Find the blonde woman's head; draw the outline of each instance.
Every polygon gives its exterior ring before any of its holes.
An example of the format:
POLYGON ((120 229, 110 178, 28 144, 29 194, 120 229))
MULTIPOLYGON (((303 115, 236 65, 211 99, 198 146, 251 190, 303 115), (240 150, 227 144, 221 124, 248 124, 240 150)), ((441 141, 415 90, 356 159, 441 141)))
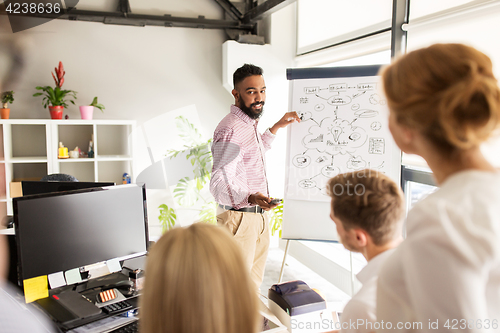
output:
POLYGON ((389 108, 397 123, 418 131, 439 150, 444 153, 478 147, 482 142, 486 140, 499 125, 500 115, 500 92, 492 70, 492 63, 488 56, 471 47, 460 44, 437 44, 411 52, 401 57, 392 64, 382 70, 381 74, 389 108))
POLYGON ((165 233, 152 248, 147 259, 145 282, 141 303, 141 333, 197 333, 201 332, 208 333, 256 333, 258 318, 257 296, 238 246, 226 230, 219 227, 202 223, 197 223, 185 228, 176 228, 165 233))

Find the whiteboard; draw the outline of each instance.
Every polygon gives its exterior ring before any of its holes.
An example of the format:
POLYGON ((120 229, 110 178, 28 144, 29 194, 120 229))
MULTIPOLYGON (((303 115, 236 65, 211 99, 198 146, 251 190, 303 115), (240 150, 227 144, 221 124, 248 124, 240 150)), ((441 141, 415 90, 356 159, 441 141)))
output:
POLYGON ((290 125, 287 140, 287 163, 285 187, 285 200, 282 237, 286 239, 299 239, 336 241, 337 237, 334 223, 329 219, 330 207, 330 199, 326 190, 327 181, 338 174, 368 168, 384 173, 400 184, 401 153, 395 144, 388 128, 388 111, 385 97, 380 88, 380 78, 377 74, 380 66, 359 66, 353 67, 295 69, 287 69, 287 77, 290 81, 290 110, 298 112, 302 122, 290 125))

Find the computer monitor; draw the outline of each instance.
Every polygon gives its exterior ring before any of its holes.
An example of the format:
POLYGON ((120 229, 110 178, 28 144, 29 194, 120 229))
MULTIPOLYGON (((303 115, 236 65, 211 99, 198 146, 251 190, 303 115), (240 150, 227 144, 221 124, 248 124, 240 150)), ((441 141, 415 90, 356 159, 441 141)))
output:
POLYGON ((14 217, 19 267, 19 278, 21 282, 26 279, 74 269, 117 258, 123 260, 147 254, 148 232, 145 186, 134 184, 122 185, 44 194, 13 198, 14 217))
POLYGON ((112 186, 116 184, 112 182, 87 182, 55 181, 21 181, 21 185, 22 191, 23 196, 27 195, 42 194, 46 193, 66 191, 97 187, 112 186))

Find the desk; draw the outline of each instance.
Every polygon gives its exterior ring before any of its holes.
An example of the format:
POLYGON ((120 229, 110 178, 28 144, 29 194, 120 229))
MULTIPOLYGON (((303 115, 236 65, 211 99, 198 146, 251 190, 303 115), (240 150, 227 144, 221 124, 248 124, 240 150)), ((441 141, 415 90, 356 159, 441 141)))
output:
MULTIPOLYGON (((76 328, 66 332, 67 333, 100 333, 107 332, 111 330, 115 329, 128 324, 136 320, 136 317, 125 317, 117 315, 112 317, 106 318, 99 321, 95 322, 82 326, 76 328)), ((271 328, 267 330, 261 333, 288 333, 287 328, 281 324, 277 318, 272 314, 263 301, 259 305, 259 309, 261 314, 272 322, 270 325, 271 328)))
POLYGON ((13 228, 8 228, 4 229, 0 229, 0 235, 15 235, 15 229, 13 228))
POLYGON ((332 332, 339 329, 340 325, 338 315, 337 317, 338 310, 343 307, 337 302, 327 303, 327 308, 324 310, 303 314, 291 317, 278 305, 269 299, 268 308, 281 322, 285 328, 284 332, 299 333, 309 333, 332 332))
POLYGON ((49 297, 38 300, 35 303, 51 318, 61 331, 65 332, 72 331, 83 326, 83 332, 89 331, 89 327, 95 332, 100 332, 96 328, 101 326, 106 329, 103 331, 108 331, 111 325, 120 326, 134 318, 120 317, 109 319, 121 314, 128 314, 132 311, 137 310, 139 302, 138 292, 125 296, 117 289, 115 290, 118 297, 110 301, 102 303, 96 303, 98 299, 97 297, 102 289, 112 289, 111 285, 128 279, 128 277, 120 272, 92 280, 82 283, 77 286, 66 286, 50 290, 49 297), (110 314, 106 313, 104 305, 117 304, 125 300, 128 304, 127 308, 114 309, 110 314))
POLYGON ((267 299, 263 299, 263 297, 260 298, 259 306, 259 310, 262 316, 266 317, 268 319, 273 323, 276 325, 268 325, 272 327, 272 328, 262 332, 267 333, 286 333, 288 332, 287 327, 283 325, 279 319, 272 313, 267 304, 267 299))
MULTIPOLYGON (((125 324, 136 319, 113 315, 111 317, 106 314, 101 314, 79 321, 71 321, 67 326, 54 320, 57 315, 52 315, 41 305, 39 301, 31 303, 50 319, 63 332, 107 332, 111 329, 125 324), (102 329, 96 330, 97 327, 102 329)), ((7 229, 7 231, 12 231, 12 234, 8 233, 9 246, 11 247, 10 256, 11 254, 11 268, 9 273, 13 273, 11 278, 13 287, 17 285, 16 266, 17 261, 14 231, 14 229, 7 229)), ((109 284, 123 279, 128 280, 128 276, 121 273, 110 274, 100 278, 81 283, 80 285, 87 284, 88 288, 97 287, 98 284, 109 284)), ((132 270, 132 268, 143 268, 144 264, 145 258, 136 258, 125 260, 123 266, 132 270)), ((73 289, 76 286, 65 286, 55 289, 50 289, 49 294, 52 295, 73 289)), ((138 295, 129 300, 135 309, 138 308, 138 295)), ((22 291, 16 288, 16 292, 22 295, 22 291)), ((63 307, 57 303, 56 309, 63 307)), ((128 274, 128 269, 122 271, 128 274)), ((128 312, 131 309, 126 309, 124 313, 128 312)), ((96 290, 94 296, 99 292, 96 290)))
POLYGON ((96 333, 109 332, 109 331, 123 326, 138 319, 134 317, 132 318, 117 315, 115 316, 109 317, 96 322, 95 322, 82 326, 76 328, 66 332, 67 333, 96 333))
MULTIPOLYGON (((98 317, 93 317, 94 321, 81 325, 79 321, 79 326, 68 330, 62 329, 67 333, 97 333, 108 332, 137 320, 137 317, 126 317, 119 315, 110 316, 102 318, 98 317)), ((277 317, 273 315, 269 308, 266 306, 265 301, 261 300, 259 303, 259 308, 260 314, 270 320, 270 329, 263 331, 263 333, 288 333, 287 328, 279 321, 277 317)))

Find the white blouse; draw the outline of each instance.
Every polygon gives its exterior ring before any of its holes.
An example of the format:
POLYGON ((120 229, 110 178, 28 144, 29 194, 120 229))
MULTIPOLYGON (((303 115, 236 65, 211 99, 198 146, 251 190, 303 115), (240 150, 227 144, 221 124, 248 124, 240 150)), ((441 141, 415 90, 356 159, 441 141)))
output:
POLYGON ((377 292, 377 320, 380 327, 377 331, 406 332, 500 332, 500 174, 480 171, 463 171, 450 176, 437 191, 420 202, 409 212, 407 220, 407 238, 385 262, 379 276, 377 292))

